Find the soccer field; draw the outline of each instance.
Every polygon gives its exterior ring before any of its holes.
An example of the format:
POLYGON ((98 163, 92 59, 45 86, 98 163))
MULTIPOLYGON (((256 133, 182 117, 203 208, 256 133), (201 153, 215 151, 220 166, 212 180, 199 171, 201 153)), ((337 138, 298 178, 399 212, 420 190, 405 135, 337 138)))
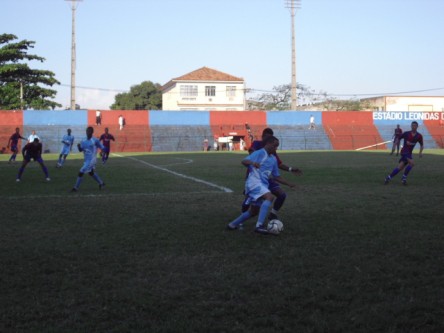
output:
POLYGON ((246 153, 235 152, 122 154, 112 155, 106 165, 98 165, 97 172, 106 184, 104 191, 86 174, 78 193, 70 193, 83 160, 80 154, 70 155, 62 169, 55 169, 57 155, 43 155, 52 181, 46 182, 38 163, 29 163, 19 184, 14 181, 20 164, 7 164, 8 155, 0 155, 0 171, 2 175, 0 239, 0 332, 444 332, 444 227, 443 223, 444 177, 443 170, 444 154, 442 150, 426 150, 423 159, 414 154, 416 165, 410 173, 407 186, 402 186, 400 174, 389 185, 383 186, 384 177, 397 165, 397 158, 385 152, 337 152, 329 151, 278 152, 284 163, 302 169, 304 174, 301 178, 282 171, 283 177, 299 185, 294 191, 284 186, 288 196, 279 216, 286 228, 279 236, 264 236, 253 233, 255 219, 248 221, 243 231, 226 231, 224 225, 239 215, 245 174, 240 162, 246 153))

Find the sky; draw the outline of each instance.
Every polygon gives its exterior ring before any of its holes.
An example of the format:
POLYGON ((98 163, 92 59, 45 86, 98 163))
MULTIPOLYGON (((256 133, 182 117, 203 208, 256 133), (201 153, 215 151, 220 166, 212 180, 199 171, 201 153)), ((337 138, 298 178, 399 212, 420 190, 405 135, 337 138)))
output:
MULTIPOLYGON (((76 3, 76 102, 84 109, 109 109, 117 93, 126 92, 133 86, 148 80, 163 85, 172 79, 206 66, 244 79, 251 96, 272 91, 274 87, 291 83, 291 16, 286 4, 289 0, 84 0, 76 3)), ((338 99, 361 98, 393 94, 404 96, 444 96, 444 0, 302 0, 295 16, 296 58, 296 81, 318 92, 324 92, 338 99)), ((54 88, 58 91, 55 101, 65 108, 70 105, 72 15, 70 0, 0 0, 0 33, 14 34, 20 39, 35 41, 35 46, 29 53, 45 57, 45 63, 29 62, 31 68, 51 70, 61 85, 54 88)))

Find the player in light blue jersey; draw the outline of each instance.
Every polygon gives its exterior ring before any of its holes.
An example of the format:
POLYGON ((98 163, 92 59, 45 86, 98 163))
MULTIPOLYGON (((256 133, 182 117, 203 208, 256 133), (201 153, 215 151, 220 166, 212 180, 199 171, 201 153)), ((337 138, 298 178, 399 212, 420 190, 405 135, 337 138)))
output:
POLYGON ((71 135, 71 129, 67 129, 67 134, 63 136, 62 141, 61 141, 63 145, 62 146, 61 152, 59 156, 58 162, 56 166, 58 168, 62 167, 67 157, 72 150, 73 145, 74 141, 74 136, 71 135))
POLYGON ((255 232, 262 234, 269 234, 264 225, 268 212, 272 204, 274 197, 269 188, 270 181, 272 180, 290 187, 294 189, 295 185, 287 181, 280 176, 277 160, 274 155, 279 144, 279 140, 273 136, 269 136, 264 141, 264 148, 254 152, 243 160, 242 164, 250 169, 245 184, 245 194, 248 198, 249 209, 227 225, 227 230, 235 230, 241 224, 248 219, 259 214, 255 229, 255 232))
POLYGON ((79 172, 78 177, 76 183, 71 192, 77 192, 81 184, 84 173, 89 173, 99 185, 99 189, 101 189, 106 185, 95 172, 95 168, 97 160, 96 156, 97 154, 97 147, 103 150, 107 150, 106 149, 99 140, 99 139, 92 136, 94 131, 93 127, 88 127, 86 130, 87 137, 85 138, 77 145, 80 152, 83 152, 84 156, 84 163, 79 172))

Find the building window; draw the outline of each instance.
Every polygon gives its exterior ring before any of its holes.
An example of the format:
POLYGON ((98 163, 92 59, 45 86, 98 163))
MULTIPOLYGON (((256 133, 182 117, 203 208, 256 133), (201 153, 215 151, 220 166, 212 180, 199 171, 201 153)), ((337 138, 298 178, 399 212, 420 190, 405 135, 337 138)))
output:
POLYGON ((214 86, 205 86, 205 96, 215 96, 216 94, 216 87, 214 86))
POLYGON ((180 95, 181 97, 188 96, 197 96, 198 94, 198 89, 197 85, 181 85, 180 88, 180 95))
POLYGON ((236 95, 236 86, 226 86, 226 96, 229 97, 235 97, 236 95))

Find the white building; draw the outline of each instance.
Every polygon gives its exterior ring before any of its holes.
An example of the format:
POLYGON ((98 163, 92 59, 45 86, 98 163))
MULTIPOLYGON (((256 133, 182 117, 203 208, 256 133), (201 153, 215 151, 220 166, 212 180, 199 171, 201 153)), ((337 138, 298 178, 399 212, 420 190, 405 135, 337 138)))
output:
POLYGON ((162 106, 163 110, 199 110, 238 111, 245 110, 245 83, 243 79, 207 67, 203 67, 185 75, 172 79, 162 87, 162 106))
POLYGON ((369 110, 374 111, 405 111, 416 112, 420 111, 427 112, 440 112, 444 111, 444 97, 440 96, 378 96, 380 97, 365 98, 360 100, 360 101, 369 105, 369 110))

